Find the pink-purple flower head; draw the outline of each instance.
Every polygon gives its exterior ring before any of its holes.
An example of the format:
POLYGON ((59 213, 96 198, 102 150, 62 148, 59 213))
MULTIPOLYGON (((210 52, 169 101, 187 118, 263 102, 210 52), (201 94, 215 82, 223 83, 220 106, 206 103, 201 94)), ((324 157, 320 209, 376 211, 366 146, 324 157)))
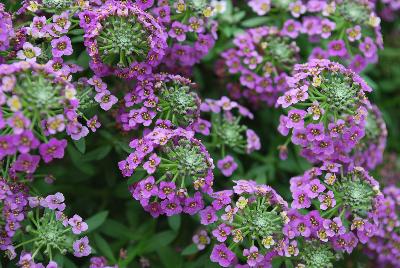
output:
POLYGON ((199 63, 201 59, 207 55, 210 50, 214 47, 217 37, 217 29, 218 25, 216 21, 212 16, 212 8, 207 1, 160 1, 156 4, 146 4, 149 12, 156 17, 167 33, 169 46, 166 49, 166 54, 163 60, 163 68, 172 73, 180 73, 188 76, 191 72, 191 68, 194 64, 199 63))
MULTIPOLYGON (((13 26, 12 17, 9 13, 5 12, 5 10, 4 5, 0 5, 0 30, 1 28, 0 35, 0 51, 4 51, 8 49, 10 45, 10 41, 15 35, 14 29, 13 26)), ((0 59, 2 58, 1 56, 0 59)))
MULTIPOLYGON (((253 119, 253 114, 245 107, 232 100, 225 96, 218 100, 210 99, 206 99, 200 106, 203 116, 194 125, 194 130, 199 133, 206 136, 214 137, 214 142, 216 146, 221 152, 222 157, 225 158, 228 150, 233 150, 236 152, 249 154, 261 148, 260 140, 257 134, 246 126, 241 123, 241 118, 248 118, 253 119)), ((232 160, 234 159, 226 158, 219 166, 220 170, 222 165, 230 163, 235 170, 237 166, 232 160)), ((227 166, 224 170, 228 170, 227 166)))
POLYGON ((136 129, 140 126, 144 126, 148 127, 151 125, 170 127, 168 128, 181 127, 186 128, 192 126, 198 119, 200 112, 200 99, 194 89, 195 85, 190 80, 180 76, 161 73, 146 77, 146 79, 136 84, 134 88, 124 96, 124 106, 116 118, 122 125, 123 130, 127 131, 136 129))
POLYGON ((288 80, 290 88, 283 96, 279 97, 277 104, 288 110, 288 115, 282 115, 278 129, 281 134, 290 138, 293 143, 303 148, 301 154, 311 161, 335 160, 342 162, 348 162, 348 154, 359 142, 364 135, 367 115, 367 109, 370 105, 364 94, 372 90, 361 77, 339 64, 325 60, 319 60, 315 59, 306 64, 296 65, 293 76, 288 80))
POLYGON ((230 75, 234 76, 237 82, 242 86, 240 95, 253 103, 266 103, 271 106, 274 104, 276 99, 279 94, 287 90, 286 76, 291 70, 293 66, 299 59, 298 55, 299 49, 289 34, 285 34, 285 32, 274 27, 265 27, 253 28, 237 36, 234 40, 235 47, 227 50, 221 54, 230 75))
MULTIPOLYGON (((240 250, 234 252, 240 252, 246 260, 247 264, 252 267, 262 262, 267 254, 271 252, 277 253, 277 246, 282 239, 284 239, 283 228, 287 220, 287 204, 271 187, 264 185, 258 185, 253 181, 238 180, 231 193, 224 191, 218 193, 214 193, 213 196, 219 202, 214 202, 209 206, 200 212, 201 222, 205 225, 213 224, 216 228, 212 232, 213 236, 220 244, 215 246, 211 258, 212 262, 217 262, 222 266, 227 267, 233 264, 235 256, 231 249, 238 246, 240 250), (219 254, 224 252, 226 256, 219 254), (250 247, 247 245, 254 245, 250 247)), ((236 258, 242 259, 241 255, 236 258)))
POLYGON ((116 74, 121 77, 132 78, 132 77, 139 78, 145 73, 150 72, 152 68, 159 64, 165 53, 167 35, 157 21, 148 13, 142 10, 135 4, 130 1, 122 1, 108 0, 100 7, 92 11, 84 11, 80 14, 81 26, 85 32, 85 45, 89 54, 92 58, 91 67, 96 74, 100 76, 110 73, 116 74))
POLYGON ((132 185, 130 189, 133 197, 141 202, 142 206, 155 217, 161 214, 165 214, 169 216, 183 212, 191 215, 195 214, 204 207, 204 203, 201 193, 212 193, 213 174, 211 170, 215 167, 206 149, 199 140, 192 137, 194 133, 180 128, 174 130, 161 128, 156 128, 139 140, 134 140, 129 144, 134 150, 127 159, 120 162, 119 166, 124 176, 130 176, 137 168, 141 167, 146 170, 149 176, 132 185))
POLYGON ((384 121, 381 113, 378 107, 374 105, 370 105, 368 109, 368 115, 366 119, 365 130, 365 135, 360 142, 353 150, 351 154, 351 164, 357 166, 362 166, 368 170, 372 170, 379 164, 383 161, 383 155, 386 145, 387 136, 387 132, 386 125, 384 121))
MULTIPOLYGON (((353 232, 363 244, 373 235, 376 230, 376 215, 382 201, 382 195, 379 190, 379 184, 363 168, 359 167, 354 168, 344 173, 343 167, 335 163, 330 162, 326 162, 319 168, 314 168, 305 172, 303 176, 292 178, 290 182, 293 199, 292 208, 297 209, 314 209, 319 211, 311 222, 309 218, 305 221, 312 232, 300 232, 299 236, 314 237, 322 241, 333 241, 340 238, 348 233, 353 232), (343 222, 352 222, 351 228, 343 224, 343 222), (316 222, 314 227, 309 223, 316 222)), ((344 246, 339 250, 348 251, 344 246)), ((291 221, 290 225, 295 223, 291 221)))

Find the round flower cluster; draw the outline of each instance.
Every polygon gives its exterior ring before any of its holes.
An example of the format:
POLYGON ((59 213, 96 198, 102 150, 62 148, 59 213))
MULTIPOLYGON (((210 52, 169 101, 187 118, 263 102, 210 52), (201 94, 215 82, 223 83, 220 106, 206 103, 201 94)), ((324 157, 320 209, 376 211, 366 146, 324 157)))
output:
POLYGON ((165 214, 169 216, 183 212, 191 215, 195 214, 204 207, 203 197, 200 192, 207 193, 212 193, 213 175, 212 169, 214 168, 213 161, 203 144, 198 140, 192 137, 195 133, 179 128, 173 130, 157 127, 141 139, 135 139, 131 141, 130 146, 135 151, 129 155, 126 160, 119 162, 119 167, 124 176, 131 176, 135 171, 143 170, 149 175, 142 179, 141 177, 139 182, 133 184, 130 188, 133 197, 140 202, 144 209, 150 213, 153 217, 157 217, 161 214, 165 214))
POLYGON ((1 135, 0 140, 0 158, 8 157, 8 164, 20 153, 13 166, 16 171, 23 171, 27 173, 33 173, 40 158, 29 154, 33 150, 38 148, 42 159, 47 163, 54 159, 63 157, 66 141, 48 137, 64 131, 74 140, 78 140, 88 134, 88 128, 80 123, 78 119, 82 114, 79 110, 79 101, 77 97, 77 91, 74 85, 66 81, 53 72, 45 65, 41 65, 31 62, 22 61, 7 65, 7 64, 0 65, 0 99, 1 103, 0 124, 1 135))
POLYGON ((214 246, 211 255, 211 260, 224 267, 229 267, 234 264, 239 263, 243 260, 251 267, 259 265, 261 266, 269 264, 273 256, 278 255, 291 255, 293 249, 293 243, 289 244, 288 240, 284 235, 282 231, 288 219, 286 215, 287 209, 287 204, 271 187, 264 185, 257 185, 254 181, 238 180, 232 190, 226 190, 212 194, 213 200, 212 205, 207 207, 199 213, 203 225, 212 225, 213 229, 212 234, 219 243, 214 246), (239 255, 239 260, 235 257, 239 255))
POLYGON ((358 75, 339 64, 325 60, 312 60, 308 63, 294 66, 294 76, 289 79, 290 90, 278 99, 277 104, 288 110, 287 115, 281 115, 278 129, 281 134, 289 137, 284 146, 291 140, 293 144, 301 146, 301 155, 313 162, 328 160, 346 162, 350 161, 348 154, 360 141, 364 137, 369 103, 364 93, 373 91, 358 75))
MULTIPOLYGON (((62 193, 58 193, 44 197, 26 197, 20 200, 16 199, 27 207, 28 202, 32 210, 27 213, 14 213, 13 209, 11 213, 17 220, 14 221, 13 229, 6 227, 7 234, 15 233, 18 228, 24 227, 25 233, 19 233, 18 237, 22 242, 16 245, 11 244, 11 241, 3 245, 9 258, 14 259, 17 255, 16 250, 22 249, 18 265, 22 267, 45 267, 43 266, 35 266, 35 257, 41 256, 45 255, 54 266, 53 259, 57 252, 63 254, 69 252, 73 253, 75 257, 81 257, 89 255, 91 250, 87 236, 77 239, 80 234, 88 229, 88 225, 83 221, 81 217, 75 214, 72 218, 68 218, 63 212, 66 207, 64 203, 64 197, 62 193), (22 221, 26 217, 26 220, 22 221)), ((6 187, 4 192, 10 192, 10 189, 6 187)))
POLYGON ((275 27, 268 27, 266 26, 247 30, 243 33, 238 35, 233 42, 235 47, 227 50, 221 54, 229 74, 234 75, 228 79, 239 82, 241 86, 237 91, 234 83, 230 83, 227 87, 232 98, 238 99, 244 97, 253 104, 265 103, 272 107, 280 93, 285 92, 288 88, 286 81, 287 74, 291 72, 293 65, 299 61, 299 49, 292 37, 288 36, 283 31, 275 27))
POLYGON ((12 240, 15 234, 21 227, 21 222, 25 219, 26 209, 28 202, 28 198, 27 189, 24 184, 20 183, 16 180, 9 180, 4 177, 0 177, 0 201, 2 205, 1 211, 2 215, 2 222, 0 225, 0 249, 4 251, 13 249, 12 244, 12 240))
POLYGON ((400 211, 400 188, 392 185, 383 189, 383 193, 385 196, 378 211, 378 216, 379 228, 375 235, 368 241, 367 246, 368 252, 378 265, 382 267, 397 266, 400 260, 400 252, 399 248, 400 240, 400 231, 399 233, 400 221, 399 215, 400 211))
POLYGON ((91 58, 90 66, 97 76, 103 76, 109 74, 114 74, 126 78, 132 78, 143 79, 146 74, 150 74, 153 68, 159 64, 165 53, 167 35, 155 19, 130 1, 124 1, 108 0, 101 7, 85 10, 79 14, 80 24, 84 31, 85 45, 91 58))
MULTIPOLYGON (((223 175, 227 177, 231 176, 238 166, 231 154, 234 152, 240 154, 249 154, 261 148, 260 139, 254 131, 241 123, 242 118, 248 118, 253 119, 253 115, 247 108, 224 96, 220 100, 206 99, 201 105, 201 112, 209 117, 210 121, 202 118, 199 118, 192 128, 197 132, 205 136, 202 140, 206 141, 208 149, 210 150, 214 149, 220 151, 219 155, 221 159, 217 161, 217 166, 221 171, 223 175), (210 141, 206 138, 209 137, 210 141)), ((213 159, 219 158, 213 154, 213 159)))
POLYGON ((353 150, 352 155, 351 153, 352 163, 356 166, 361 166, 368 170, 372 170, 379 164, 383 161, 383 155, 386 145, 387 136, 387 132, 386 125, 383 119, 380 111, 376 105, 371 105, 368 110, 368 115, 366 119, 365 131, 365 135, 353 150))
MULTIPOLYGON (((10 44, 10 39, 15 35, 12 21, 11 16, 9 13, 5 12, 4 4, 0 3, 0 52, 5 51, 9 48, 10 44)), ((5 56, 0 53, 0 62, 3 60, 2 56, 5 56)))
POLYGON ((120 111, 116 120, 122 125, 122 130, 127 131, 135 129, 142 125, 148 128, 154 121, 158 127, 162 125, 166 127, 189 127, 196 121, 200 113, 200 99, 194 90, 195 85, 189 80, 178 75, 165 74, 161 73, 150 76, 136 85, 134 89, 127 93, 124 97, 124 106, 120 111))
POLYGON ((351 69, 356 72, 362 71, 369 62, 376 62, 377 58, 377 50, 383 48, 383 43, 380 24, 380 19, 375 13, 372 1, 364 0, 342 0, 320 1, 303 1, 297 0, 281 1, 259 0, 253 0, 249 1, 250 7, 259 15, 265 15, 272 7, 282 11, 275 14, 276 19, 281 22, 282 12, 290 12, 291 18, 284 21, 282 30, 289 36, 296 38, 303 35, 307 35, 311 44, 314 48, 311 53, 310 58, 329 59, 342 62, 351 69))
POLYGON ((217 38, 217 32, 218 25, 216 21, 211 18, 215 13, 215 11, 208 1, 202 0, 184 0, 170 1, 166 0, 160 1, 153 5, 154 1, 145 1, 139 0, 135 2, 144 10, 146 9, 156 17, 158 21, 168 34, 168 42, 169 46, 166 50, 166 55, 162 61, 168 71, 175 73, 181 73, 185 75, 189 75, 192 66, 199 62, 213 47, 217 38))
POLYGON ((293 200, 291 207, 295 209, 311 208, 316 209, 301 217, 303 220, 299 222, 291 220, 289 224, 291 228, 285 232, 291 237, 290 233, 300 232, 301 236, 318 239, 324 242, 331 242, 335 250, 341 250, 350 253, 359 241, 364 244, 377 232, 377 224, 376 220, 378 211, 383 197, 379 190, 379 183, 374 179, 361 167, 356 167, 345 173, 340 165, 332 162, 326 162, 319 168, 313 168, 305 172, 303 176, 293 177, 290 181, 293 200), (315 217, 311 220, 311 216, 315 217))

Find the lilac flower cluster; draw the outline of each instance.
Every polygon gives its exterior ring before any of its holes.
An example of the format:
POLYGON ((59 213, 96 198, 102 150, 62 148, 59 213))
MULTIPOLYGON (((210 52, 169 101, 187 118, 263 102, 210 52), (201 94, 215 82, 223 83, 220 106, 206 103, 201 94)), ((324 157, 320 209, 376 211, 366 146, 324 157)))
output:
POLYGON ((293 177, 290 181, 293 200, 291 207, 295 209, 314 209, 305 215, 300 215, 300 220, 290 221, 289 227, 285 232, 289 237, 293 237, 297 235, 322 241, 331 243, 333 250, 351 252, 360 241, 364 245, 377 231, 377 219, 383 196, 379 190, 379 183, 374 179, 361 167, 357 167, 345 173, 342 167, 338 164, 330 162, 326 162, 319 168, 313 168, 305 172, 303 176, 293 177))
POLYGON ((299 48, 291 36, 275 27, 263 27, 250 29, 236 37, 233 41, 235 47, 224 51, 221 55, 225 63, 226 68, 229 74, 234 75, 229 79, 236 81, 242 86, 238 90, 234 83, 228 84, 228 90, 231 97, 235 99, 244 98, 253 104, 265 103, 272 106, 280 94, 288 89, 286 79, 294 64, 298 62, 299 58, 299 48))
POLYGON ((143 170, 149 175, 129 187, 132 195, 153 217, 157 217, 162 214, 169 216, 183 212, 191 215, 195 214, 204 207, 204 201, 201 193, 212 193, 211 187, 213 183, 213 161, 203 144, 198 140, 192 137, 195 133, 179 128, 173 130, 157 127, 141 139, 135 139, 130 142, 130 146, 135 151, 129 155, 126 160, 119 162, 119 168, 124 176, 131 176, 135 171, 143 170))
POLYGON ((299 0, 295 1, 286 1, 253 0, 249 1, 250 7, 259 15, 263 15, 270 11, 271 7, 290 13, 291 17, 285 21, 282 30, 287 35, 294 38, 304 35, 308 37, 314 48, 311 53, 310 59, 328 59, 339 61, 347 66, 355 72, 360 72, 366 67, 367 63, 373 63, 377 61, 377 50, 383 48, 383 44, 380 23, 380 19, 375 13, 372 1, 362 0, 303 1, 299 0))
POLYGON ((367 242, 367 253, 375 260, 376 264, 382 267, 386 267, 390 266, 397 267, 400 259, 400 250, 398 245, 400 244, 400 235, 399 231, 400 221, 399 217, 400 207, 400 188, 392 185, 383 189, 383 193, 385 196, 378 211, 378 219, 379 225, 378 230, 372 238, 367 242))
MULTIPOLYGON (((200 134, 211 138, 210 142, 207 143, 207 148, 210 150, 215 148, 220 151, 220 156, 223 158, 217 161, 217 166, 225 177, 230 177, 238 166, 233 157, 230 153, 232 153, 249 154, 261 148, 260 140, 257 134, 246 126, 241 124, 241 119, 246 118, 253 119, 253 115, 247 108, 224 96, 219 100, 207 99, 201 104, 201 110, 204 115, 193 125, 193 129, 200 134), (206 114, 211 119, 209 120, 205 119, 206 114)), ((213 159, 217 159, 217 157, 213 155, 213 159)))
POLYGON ((347 163, 352 162, 349 153, 360 141, 365 136, 365 132, 369 103, 364 93, 373 91, 357 74, 339 64, 325 60, 312 60, 308 63, 294 66, 294 75, 288 81, 290 90, 278 99, 277 104, 288 110, 287 115, 281 115, 278 129, 281 134, 289 137, 284 146, 291 140, 293 144, 300 146, 302 150, 301 155, 314 162, 329 160, 347 163))
MULTIPOLYGON (((9 13, 5 12, 4 6, 5 5, 0 3, 0 52, 8 49, 10 45, 10 39, 12 39, 15 35, 12 21, 11 16, 9 13)), ((0 57, 0 62, 2 62, 3 61, 2 54, 0 57)))
MULTIPOLYGON (((12 200, 12 190, 3 180, 4 195, 9 196, 6 200, 5 204, 10 204, 13 209, 8 218, 15 217, 11 228, 6 226, 6 232, 4 232, 8 237, 12 237, 19 228, 23 227, 26 233, 19 233, 19 235, 26 236, 27 240, 22 237, 22 242, 16 245, 12 243, 10 238, 2 237, 2 249, 5 250, 9 259, 14 259, 17 255, 16 250, 21 251, 20 257, 18 263, 19 267, 45 267, 40 263, 35 263, 35 257, 44 254, 50 261, 46 267, 57 267, 57 265, 53 260, 56 252, 63 254, 69 252, 73 253, 75 257, 81 257, 89 255, 91 250, 87 236, 77 239, 80 234, 88 229, 88 225, 83 221, 81 217, 75 214, 73 217, 69 218, 63 213, 66 207, 64 203, 64 197, 62 193, 58 193, 44 197, 21 195, 15 196, 12 200), (28 204, 31 210, 25 214, 28 204), (20 207, 23 206, 22 210, 18 210, 18 202, 20 207)), ((3 209, 3 214, 8 212, 3 209)))
POLYGON ((379 164, 383 161, 383 154, 386 146, 387 134, 386 124, 378 107, 372 104, 368 110, 368 115, 366 119, 365 132, 365 136, 361 139, 360 143, 356 145, 351 155, 352 160, 351 162, 356 166, 362 166, 368 170, 372 170, 379 164))
POLYGON ((187 128, 196 122, 200 112, 200 99, 194 89, 195 85, 189 80, 178 75, 173 75, 161 73, 152 75, 140 82, 129 92, 124 97, 124 106, 119 112, 117 116, 117 121, 121 124, 124 131, 134 130, 141 126, 148 127, 152 125, 167 127, 180 127, 187 128))
POLYGON ((195 1, 191 0, 185 0, 171 1, 165 0, 157 1, 157 4, 152 4, 156 1, 147 1, 137 0, 136 3, 144 10, 146 9, 157 18, 160 24, 168 35, 168 46, 166 49, 166 55, 163 60, 163 64, 168 72, 181 73, 185 75, 189 75, 192 66, 199 62, 213 47, 217 38, 217 31, 218 23, 212 18, 217 11, 212 7, 208 1, 200 0, 195 1))
POLYGON ((104 76, 110 74, 114 74, 120 77, 142 79, 144 75, 151 73, 152 69, 160 63, 165 53, 167 35, 157 21, 148 13, 144 11, 130 1, 123 1, 109 0, 97 8, 91 8, 79 13, 80 25, 85 32, 84 36, 85 40, 84 42, 91 59, 90 66, 97 76, 104 76))
POLYGON ((245 259, 247 264, 251 267, 256 266, 268 266, 273 256, 278 255, 284 255, 289 256, 294 255, 296 251, 293 243, 289 241, 282 231, 288 219, 286 215, 287 209, 287 204, 271 187, 264 185, 257 185, 254 181, 238 180, 232 190, 224 190, 219 192, 215 192, 211 195, 213 198, 212 205, 199 212, 202 225, 210 225, 213 229, 212 234, 218 242, 213 248, 211 255, 211 261, 216 262, 223 267, 230 267, 241 262, 241 259, 245 259))

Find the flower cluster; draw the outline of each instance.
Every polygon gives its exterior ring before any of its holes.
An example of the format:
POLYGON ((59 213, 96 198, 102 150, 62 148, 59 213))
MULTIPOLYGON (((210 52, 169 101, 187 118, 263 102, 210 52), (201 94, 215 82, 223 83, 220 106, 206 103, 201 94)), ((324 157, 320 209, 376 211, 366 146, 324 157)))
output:
MULTIPOLYGON (((194 130, 200 134, 206 136, 204 139, 208 142, 206 147, 210 150, 214 148, 220 152, 221 159, 217 161, 217 166, 221 171, 223 175, 227 177, 231 176, 238 166, 231 153, 248 154, 261 148, 260 139, 254 131, 241 123, 242 118, 246 118, 253 119, 253 115, 247 108, 224 96, 220 100, 206 99, 201 105, 202 116, 193 126, 194 130), (206 140, 209 136, 210 141, 206 140), (206 115, 209 120, 206 120, 206 115)), ((217 156, 213 155, 213 159, 217 159, 217 156)))
POLYGON ((360 167, 356 167, 348 172, 344 172, 342 167, 336 163, 326 162, 319 168, 313 168, 307 171, 301 176, 293 177, 290 181, 293 200, 291 207, 295 209, 309 209, 313 208, 314 210, 305 215, 301 215, 299 221, 290 221, 288 230, 285 230, 289 237, 298 234, 304 237, 309 238, 317 239, 324 242, 330 242, 335 250, 344 251, 351 253, 359 241, 364 244, 377 232, 377 214, 381 204, 383 197, 379 190, 379 183, 369 175, 367 171, 360 167))
POLYGON ((169 216, 183 212, 191 215, 195 214, 204 207, 203 197, 200 193, 212 193, 211 187, 213 183, 213 162, 203 144, 198 140, 192 137, 195 133, 179 128, 173 130, 157 127, 141 139, 135 139, 131 141, 130 146, 135 151, 129 155, 127 159, 119 162, 119 167, 124 176, 129 176, 141 169, 148 173, 143 180, 141 177, 139 182, 133 184, 130 188, 133 197, 140 202, 144 209, 150 213, 153 217, 157 217, 161 214, 165 214, 169 216))
POLYGON ((383 161, 383 154, 386 146, 387 132, 386 125, 383 119, 380 111, 376 105, 371 105, 368 110, 368 114, 366 120, 365 131, 365 135, 353 150, 351 155, 352 163, 356 166, 361 166, 369 170, 372 170, 379 164, 383 161))
POLYGON ((287 75, 291 70, 294 64, 298 62, 299 58, 299 48, 291 36, 275 27, 262 27, 250 29, 236 37, 233 41, 235 47, 224 51, 221 55, 223 59, 228 73, 231 74, 230 79, 237 82, 228 84, 228 90, 231 97, 237 99, 244 97, 253 104, 265 103, 272 107, 280 93, 285 92, 288 88, 286 81, 287 75), (237 83, 241 83, 239 89, 237 83))
POLYGON ((153 1, 136 1, 140 8, 146 9, 155 16, 168 35, 168 48, 166 48, 166 55, 162 63, 168 71, 178 72, 186 75, 190 74, 191 67, 200 61, 213 47, 217 38, 217 31, 218 23, 211 17, 215 15, 216 11, 208 1, 202 0, 180 0, 176 1, 157 1, 157 4, 153 4, 153 1))
POLYGON ((399 230, 400 224, 399 214, 400 210, 400 188, 392 185, 383 189, 383 193, 385 196, 380 207, 379 206, 378 214, 379 226, 378 230, 372 238, 368 241, 367 246, 368 252, 375 260, 375 262, 381 266, 388 266, 393 265, 395 268, 400 258, 400 251, 398 246, 400 242, 400 234, 399 230))
POLYGON ((141 126, 148 127, 155 123, 157 126, 172 127, 180 127, 187 128, 196 122, 200 112, 200 99, 194 89, 195 85, 189 80, 178 75, 165 74, 161 73, 150 76, 143 81, 137 84, 134 88, 124 96, 124 107, 118 112, 117 121, 121 124, 124 131, 134 130, 141 126))
MULTIPOLYGON (((10 39, 15 35, 12 21, 11 16, 9 13, 5 12, 4 6, 5 5, 0 3, 0 30, 1 28, 0 35, 0 52, 4 51, 8 49, 10 45, 10 39)), ((2 56, 4 56, 0 54, 0 63, 2 60, 2 56)))
MULTIPOLYGON (((13 245, 10 241, 4 244, 5 249, 9 258, 14 259, 17 255, 16 250, 22 249, 18 263, 19 267, 45 267, 43 266, 35 266, 35 256, 44 255, 50 260, 51 267, 58 267, 53 261, 53 258, 57 252, 63 254, 70 252, 77 257, 81 257, 89 255, 91 250, 87 236, 78 239, 78 235, 84 232, 88 229, 88 225, 84 222, 80 216, 75 214, 73 217, 69 218, 63 213, 66 207, 64 203, 64 197, 62 193, 57 193, 43 197, 31 196, 20 200, 21 204, 27 205, 28 203, 31 210, 27 213, 15 213, 11 211, 15 218, 21 221, 15 220, 13 229, 8 228, 7 235, 14 234, 22 225, 27 232, 19 233, 23 242, 17 245, 13 245), (28 239, 23 239, 26 235, 28 239)), ((18 212, 18 208, 16 208, 15 212, 18 212)), ((11 189, 5 190, 9 192, 11 189)))
POLYGON ((114 74, 121 77, 142 79, 144 75, 151 73, 153 67, 156 67, 161 61, 165 53, 167 35, 157 21, 148 13, 144 11, 130 1, 124 1, 108 0, 101 6, 97 8, 85 10, 79 14, 80 24, 84 31, 85 45, 91 58, 91 69, 99 76, 103 76, 109 74, 114 74))
POLYGON ((232 190, 228 190, 212 193, 213 200, 212 205, 207 207, 200 212, 201 223, 205 225, 212 225, 213 229, 212 233, 214 237, 218 242, 214 247, 211 254, 211 260, 224 267, 228 267, 243 260, 250 266, 267 265, 274 255, 291 255, 292 251, 292 246, 283 233, 283 229, 288 219, 286 215, 287 209, 287 204, 271 187, 264 185, 257 185, 254 181, 238 180, 232 190), (235 257, 238 256, 239 260, 235 257))
MULTIPOLYGON (((368 63, 376 61, 378 48, 383 49, 383 43, 380 24, 380 19, 375 13, 372 1, 362 0, 342 0, 320 1, 281 1, 259 0, 253 0, 249 1, 250 7, 259 15, 263 15, 270 11, 271 7, 289 13, 291 17, 283 22, 283 31, 294 39, 303 35, 307 36, 313 48, 309 58, 329 59, 341 62, 349 66, 349 68, 356 72, 362 71, 368 63)), ((278 13, 280 17, 282 13, 278 13)))
POLYGON ((287 109, 287 115, 281 115, 278 129, 281 134, 289 137, 285 145, 291 140, 293 144, 300 146, 302 150, 301 155, 314 162, 329 160, 347 163, 351 161, 348 154, 360 141, 365 136, 365 132, 369 103, 364 93, 373 91, 357 74, 339 64, 325 60, 313 60, 308 63, 294 66, 294 76, 289 79, 290 90, 278 99, 277 104, 282 107, 287 109))

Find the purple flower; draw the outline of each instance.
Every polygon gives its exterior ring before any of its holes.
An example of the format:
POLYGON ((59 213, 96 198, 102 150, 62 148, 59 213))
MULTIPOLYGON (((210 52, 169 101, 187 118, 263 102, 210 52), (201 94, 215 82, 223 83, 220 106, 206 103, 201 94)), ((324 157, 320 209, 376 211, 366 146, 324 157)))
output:
POLYGON ((55 57, 61 57, 64 55, 71 55, 73 51, 70 38, 67 36, 63 36, 57 39, 53 39, 51 42, 52 50, 52 55, 55 57))
POLYGON ((152 196, 157 196, 158 192, 158 189, 156 185, 155 184, 155 180, 153 176, 149 176, 148 178, 139 182, 139 186, 141 190, 141 196, 145 198, 149 198, 152 196))
POLYGON ((328 208, 332 208, 336 205, 336 201, 334 197, 334 193, 332 191, 328 191, 325 195, 325 193, 320 195, 318 198, 320 202, 320 209, 323 210, 327 210, 328 208))
POLYGON ((340 218, 338 217, 333 218, 333 220, 327 219, 326 218, 323 222, 323 227, 325 228, 326 232, 326 234, 330 237, 336 236, 337 235, 341 235, 345 233, 346 231, 346 230, 342 223, 340 218))
POLYGON ((160 164, 161 160, 154 152, 149 158, 149 160, 144 163, 143 167, 148 173, 149 174, 153 174, 156 170, 157 166, 160 164))
POLYGON ((88 256, 91 252, 91 248, 89 245, 89 240, 87 236, 86 236, 78 240, 76 240, 73 244, 74 256, 79 257, 88 256))
POLYGON ((328 43, 328 52, 329 56, 334 56, 343 57, 347 55, 347 50, 345 44, 346 43, 342 40, 334 40, 328 43))
POLYGON ((226 157, 220 160, 218 160, 217 165, 218 167, 221 171, 224 176, 229 177, 230 177, 237 168, 238 166, 235 161, 233 157, 231 155, 227 155, 226 157))
POLYGON ((53 195, 49 195, 45 198, 45 202, 46 202, 48 208, 52 210, 56 210, 63 211, 65 208, 66 207, 64 203, 65 199, 63 194, 59 192, 57 192, 57 193, 53 195))
POLYGON ((288 111, 288 119, 286 123, 286 127, 289 128, 291 128, 300 129, 304 127, 304 119, 307 113, 305 111, 296 109, 295 109, 288 111))
POLYGON ((366 58, 371 58, 375 56, 377 52, 377 47, 371 37, 366 37, 364 41, 360 43, 359 48, 363 53, 366 58))
POLYGON ((229 267, 233 262, 235 258, 235 254, 230 250, 227 248, 225 244, 218 244, 220 245, 215 245, 212 251, 210 258, 212 262, 217 262, 220 266, 225 267, 229 267))
POLYGON ((75 234, 79 234, 88 230, 88 225, 84 222, 80 216, 75 214, 73 217, 68 220, 69 225, 72 227, 72 232, 75 234))
POLYGON ((87 125, 91 130, 92 132, 96 132, 97 129, 101 127, 101 123, 98 120, 97 114, 96 116, 95 114, 92 118, 87 121, 87 125))
POLYGON ((45 163, 48 163, 54 159, 62 159, 64 156, 64 152, 67 145, 67 141, 65 139, 61 140, 57 140, 56 138, 51 138, 48 143, 44 143, 39 146, 39 152, 41 156, 45 163))
POLYGON ((311 206, 311 201, 309 197, 308 196, 306 191, 302 189, 298 189, 293 192, 293 198, 292 207, 295 208, 299 209, 303 208, 307 208, 311 206))
POLYGON ((180 206, 180 201, 176 195, 174 198, 170 199, 166 199, 161 202, 161 208, 163 211, 167 216, 170 216, 181 213, 182 211, 183 210, 181 204, 180 206))
POLYGON ((95 98, 96 102, 100 103, 100 107, 104 110, 107 111, 119 100, 107 90, 103 90, 103 91, 96 94, 94 98, 95 98))
POLYGON ((306 185, 306 192, 308 197, 312 199, 316 198, 319 194, 319 193, 323 192, 326 188, 320 181, 319 179, 315 179, 311 181, 306 185))
POLYGON ((299 219, 297 219, 292 222, 291 223, 291 224, 295 230, 297 235, 300 235, 304 237, 308 237, 311 235, 311 231, 310 226, 307 225, 307 222, 299 219))
POLYGON ((225 223, 221 223, 216 229, 212 231, 213 236, 220 242, 225 242, 228 237, 228 236, 231 232, 231 227, 227 226, 225 223))
POLYGON ((35 264, 31 254, 29 253, 24 253, 22 254, 21 255, 18 264, 22 267, 26 267, 30 268, 31 267, 35 267, 35 264))
POLYGON ((184 212, 190 215, 194 215, 195 214, 199 211, 204 208, 204 204, 202 196, 200 192, 196 192, 193 197, 187 197, 185 200, 183 211, 184 212))
POLYGON ((38 139, 36 138, 31 130, 25 130, 24 132, 17 136, 14 136, 14 143, 16 147, 20 153, 27 153, 32 149, 36 149, 39 145, 40 143, 38 139))
POLYGON ((204 225, 208 225, 213 223, 217 221, 218 219, 218 218, 214 209, 210 206, 207 207, 199 212, 200 217, 201 221, 199 222, 204 225))
POLYGON ((307 132, 307 139, 308 141, 312 141, 316 140, 319 141, 323 139, 324 137, 324 128, 323 123, 319 123, 317 124, 309 123, 306 128, 307 132))
POLYGON ((13 169, 14 167, 15 171, 19 171, 24 172, 30 174, 35 173, 33 172, 37 169, 40 159, 40 157, 35 155, 26 154, 22 154, 18 156, 16 160, 13 164, 13 169))
POLYGON ((256 150, 260 150, 261 148, 261 143, 258 135, 251 129, 247 129, 246 132, 247 145, 246 146, 246 152, 249 154, 254 151, 256 150))
POLYGON ((153 6, 154 2, 154 0, 137 0, 135 1, 138 6, 143 10, 145 10, 153 6))
POLYGON ((175 197, 175 192, 176 186, 174 182, 169 182, 161 181, 159 185, 158 197, 162 199, 166 199, 166 198, 171 200, 172 199, 175 197))
POLYGON ((24 44, 22 50, 18 51, 17 53, 17 57, 22 60, 25 60, 29 62, 36 62, 36 58, 41 55, 41 49, 38 47, 34 47, 31 43, 27 42, 25 43, 24 44))
POLYGON ((258 248, 255 246, 251 246, 250 249, 244 249, 243 252, 243 256, 247 257, 247 262, 250 267, 254 267, 255 266, 263 260, 263 255, 259 253, 258 248))
POLYGON ((186 40, 186 32, 188 31, 188 27, 185 25, 177 21, 174 21, 171 26, 171 28, 168 33, 170 37, 174 38, 181 42, 186 40))
POLYGON ((203 250, 207 244, 208 245, 210 243, 210 239, 206 230, 201 230, 196 234, 194 235, 192 239, 193 243, 195 243, 198 249, 199 250, 203 250))
POLYGON ((354 56, 350 64, 349 63, 349 68, 355 72, 358 73, 360 73, 367 65, 366 59, 362 56, 358 54, 354 56))

